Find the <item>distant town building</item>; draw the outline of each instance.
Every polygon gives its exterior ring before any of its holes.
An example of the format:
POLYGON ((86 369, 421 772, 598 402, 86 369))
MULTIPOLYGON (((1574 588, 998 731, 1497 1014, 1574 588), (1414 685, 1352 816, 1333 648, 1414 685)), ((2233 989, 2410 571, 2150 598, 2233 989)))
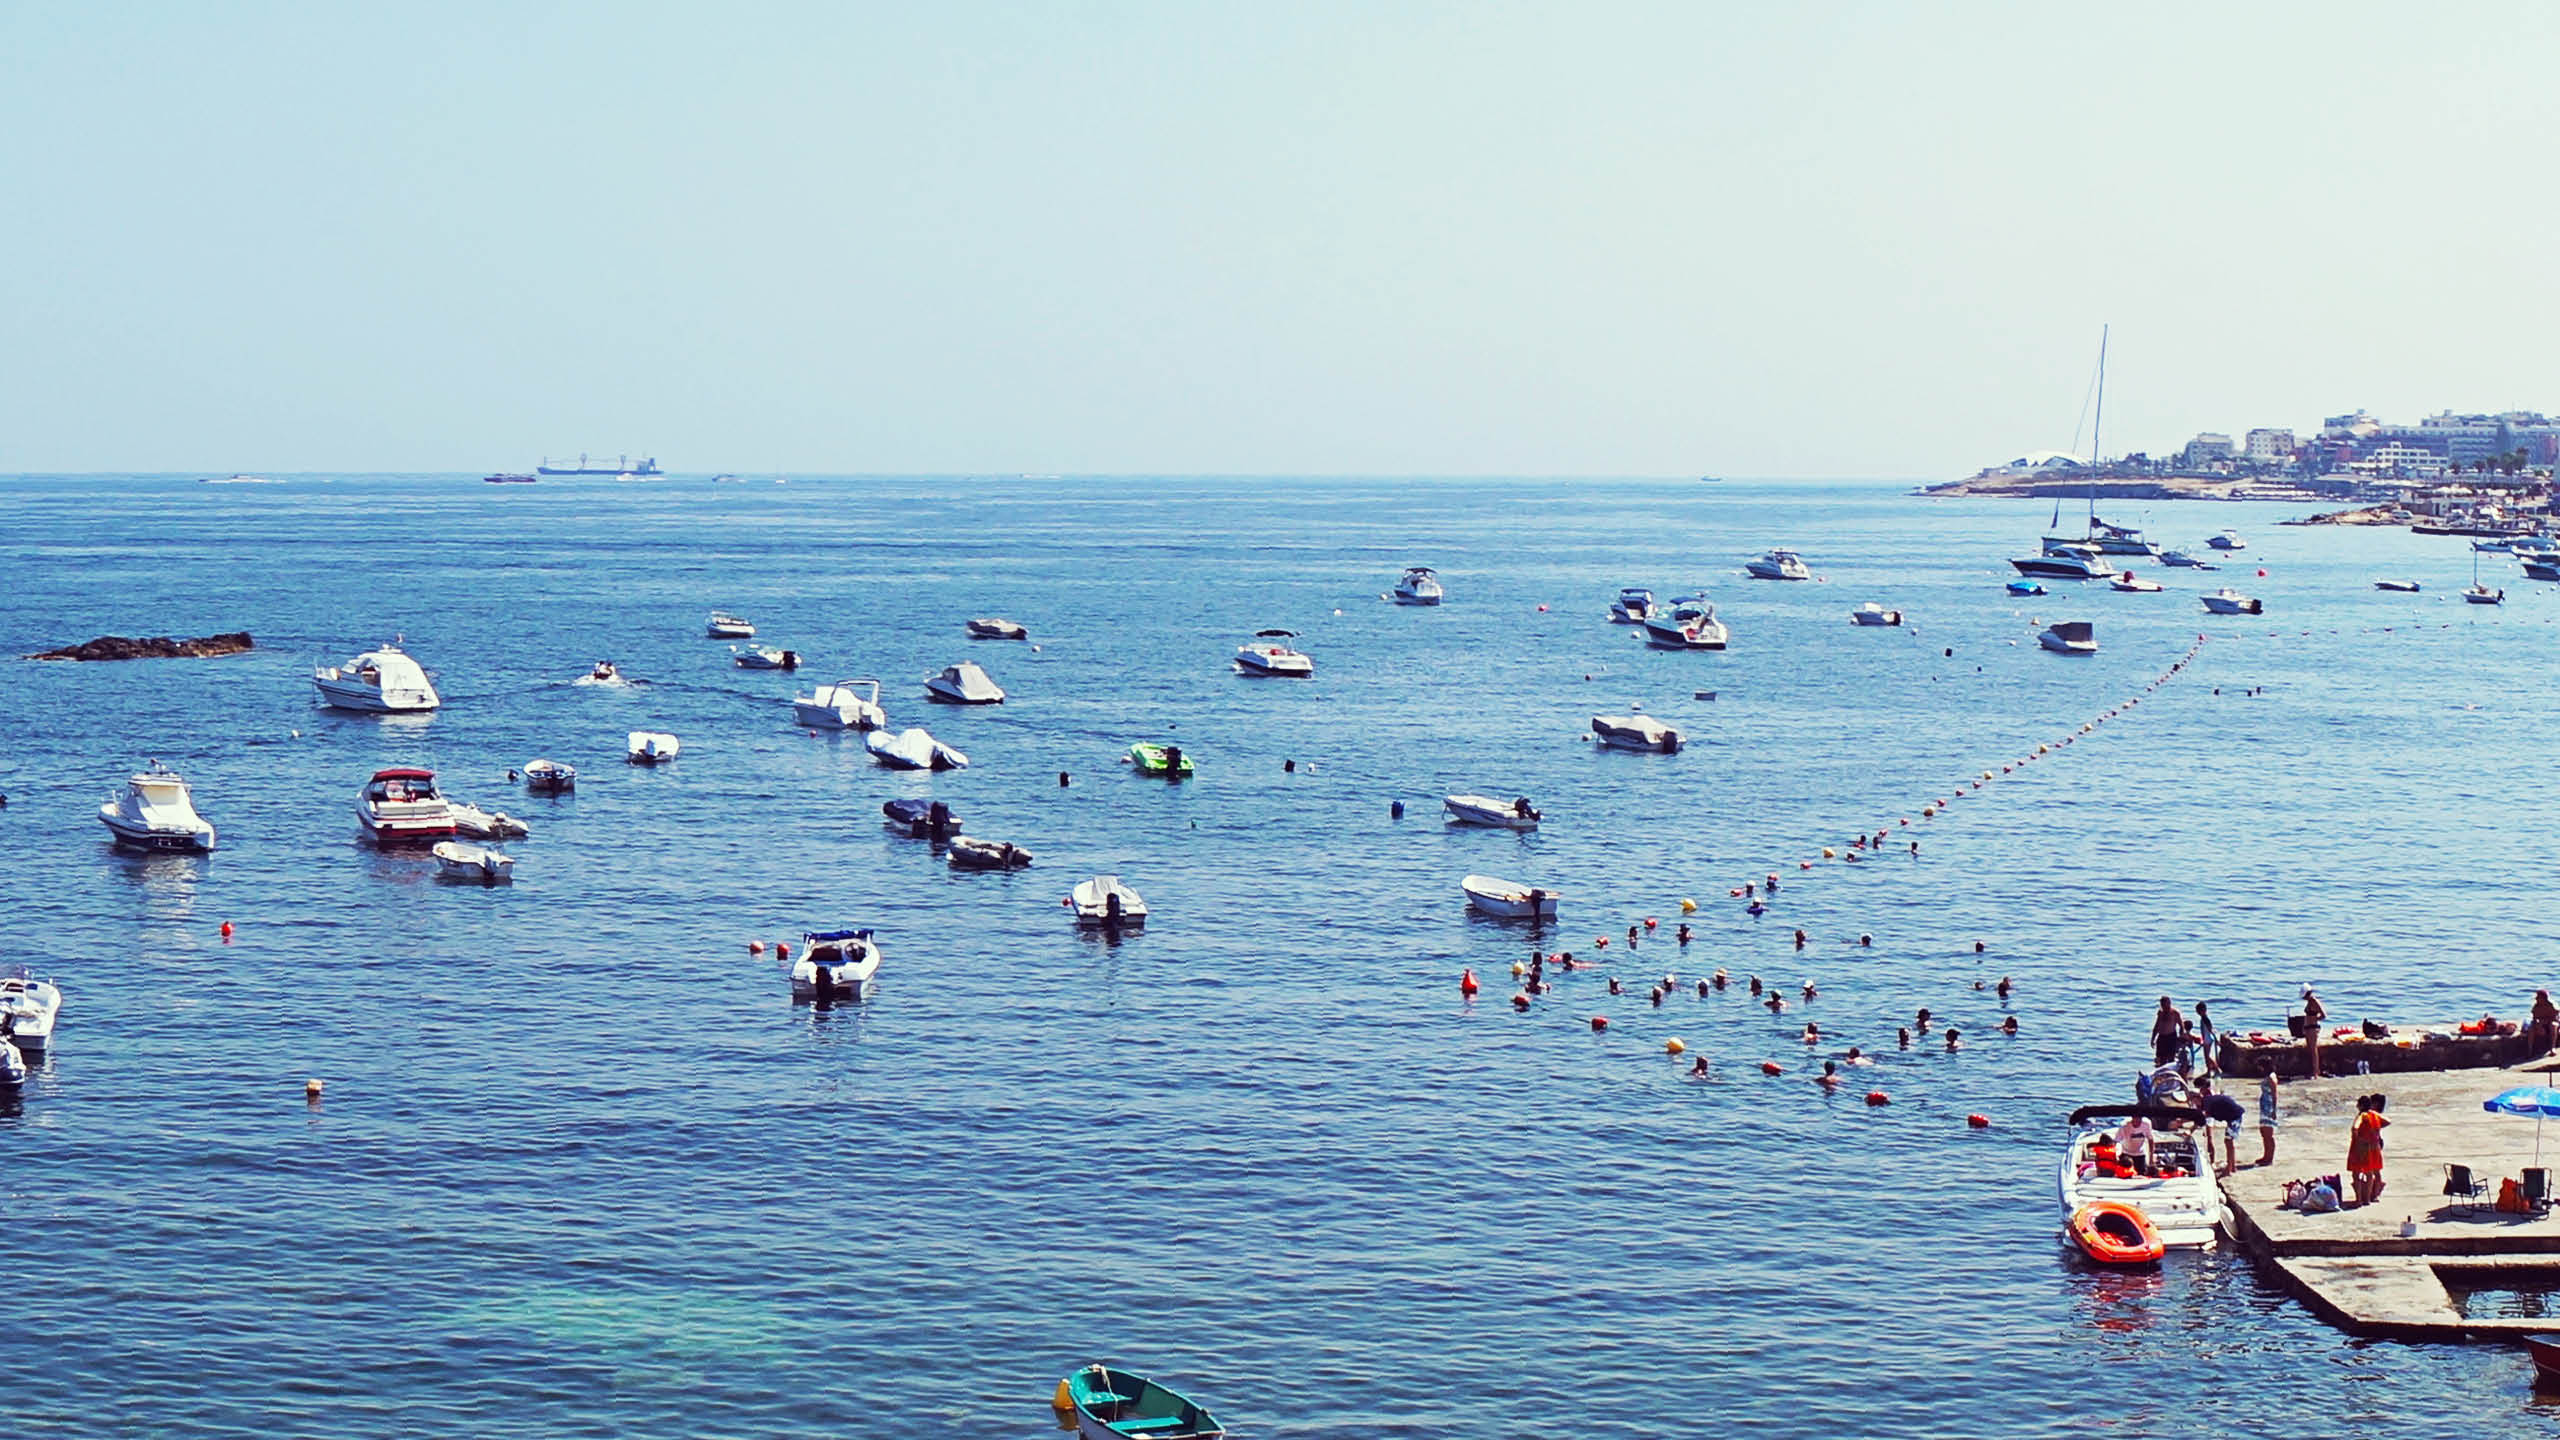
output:
POLYGON ((2368 412, 2360 408, 2352 413, 2325 417, 2320 433, 2321 439, 2354 441, 2370 438, 2381 428, 2380 422, 2368 412))
POLYGON ((2235 453, 2234 443, 2227 434, 2204 432, 2197 435, 2188 442, 2181 453, 2181 462, 2188 466, 2201 466, 2231 459, 2235 453))
POLYGON ((2264 462, 2283 462, 2291 460, 2297 448, 2296 436, 2289 428, 2253 428, 2246 433, 2243 453, 2250 460, 2264 462))
POLYGON ((2359 455, 2347 467, 2351 472, 2381 476, 2431 477, 2443 475, 2449 463, 2441 453, 2423 446, 2385 441, 2380 443, 2359 447, 2359 455))

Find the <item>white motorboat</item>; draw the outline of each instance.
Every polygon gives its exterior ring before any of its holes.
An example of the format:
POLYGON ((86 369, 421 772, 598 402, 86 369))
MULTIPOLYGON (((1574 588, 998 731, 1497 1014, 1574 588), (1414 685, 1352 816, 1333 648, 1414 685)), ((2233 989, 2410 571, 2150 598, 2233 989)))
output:
POLYGON ((1609 618, 1612 623, 1625 624, 1640 624, 1652 614, 1655 604, 1653 592, 1641 587, 1623 587, 1609 608, 1609 618))
POLYGON ((1277 642, 1282 639, 1295 638, 1295 632, 1273 629, 1256 632, 1257 643, 1239 647, 1235 661, 1237 669, 1244 674, 1290 678, 1311 678, 1313 671, 1312 658, 1277 642))
POLYGON ((2112 590, 2128 593, 2161 593, 2164 588, 2160 583, 2137 575, 2128 569, 2120 573, 2110 582, 2112 590))
POLYGON ((1437 606, 1443 602, 1445 591, 1434 570, 1428 567, 1409 567, 1404 571, 1392 593, 1396 603, 1407 605, 1437 606))
POLYGON ((2044 649, 2058 653, 2077 655, 2098 653, 2098 644, 2094 635, 2094 624, 2087 621, 2056 621, 2039 634, 2038 641, 2044 649))
POLYGON ((2485 553, 2511 553, 2515 542, 2508 538, 2475 539, 2470 547, 2476 552, 2485 553))
POLYGON ((616 664, 609 660, 598 660, 592 665, 589 673, 572 682, 573 684, 591 686, 627 686, 629 682, 621 675, 616 664))
POLYGON ((529 825, 503 812, 492 812, 464 802, 448 799, 446 804, 457 834, 476 840, 519 838, 529 836, 529 825))
POLYGON ((755 635, 755 627, 746 619, 730 613, 715 611, 710 614, 705 631, 710 638, 729 639, 750 639, 755 635))
POLYGON ((61 993, 53 983, 35 978, 24 965, 0 969, 0 1035, 17 1048, 39 1058, 47 1052, 61 1003, 61 993))
POLYGON ((2493 605, 2502 604, 2504 597, 2503 590, 2477 584, 2464 590, 2463 597, 2467 603, 2483 605, 2493 605))
POLYGON ((2050 549, 2035 556, 2013 558, 2010 563, 2022 574, 2042 577, 2081 580, 2106 579, 2117 573, 2113 564, 2092 546, 2069 544, 2050 549))
POLYGON ((966 632, 971 638, 1019 641, 1028 640, 1027 628, 1019 623, 1004 618, 974 618, 966 621, 966 632))
POLYGON ((435 844, 431 852, 438 865, 440 878, 490 885, 511 882, 515 862, 513 858, 497 850, 469 842, 448 840, 435 844))
POLYGON ((2200 596, 2204 608, 2212 613, 2224 615, 2255 615, 2263 613, 2263 605, 2260 600, 2242 594, 2228 587, 2200 596))
POLYGON ((1454 794, 1444 798, 1444 805, 1451 823, 1521 830, 1535 829, 1543 816, 1525 797, 1506 802, 1480 795, 1454 794))
POLYGON ((993 842, 958 835, 949 841, 947 861, 951 868, 970 870, 1013 870, 1027 867, 1033 862, 1031 852, 1007 842, 993 842))
POLYGON ((119 846, 143 850, 209 852, 215 847, 216 830, 192 808, 190 787, 181 777, 155 760, 146 770, 131 775, 124 790, 100 806, 99 817, 119 846))
POLYGON ((1462 889, 1470 905, 1481 913, 1504 918, 1553 918, 1561 895, 1557 892, 1480 875, 1468 875, 1461 880, 1462 889))
POLYGON ((325 704, 334 708, 371 713, 415 713, 436 710, 441 701, 422 667, 393 643, 356 655, 340 666, 321 666, 314 671, 315 684, 325 704))
POLYGON ((1135 890, 1122 883, 1117 875, 1101 875, 1076 884, 1067 900, 1080 923, 1108 926, 1143 925, 1148 915, 1146 904, 1135 890))
POLYGON ((2230 530, 2225 530, 2208 539, 2207 543, 2210 548, 2223 551, 2235 551, 2247 548, 2247 542, 2230 530))
POLYGON ((793 698, 795 717, 799 724, 816 729, 870 731, 886 726, 885 712, 879 701, 880 681, 866 677, 817 686, 811 696, 793 698))
POLYGON ((2200 1138, 2206 1118, 2188 1107, 2155 1105, 2143 1107, 2082 1107, 2068 1118, 2074 1129, 2057 1170, 2057 1199, 2065 1222, 2084 1205, 2102 1201, 2122 1202, 2141 1211, 2169 1248, 2211 1248, 2227 1224, 2227 1211, 2211 1164, 2207 1164, 2200 1138), (2151 1175, 2114 1176, 2102 1173, 2089 1153, 2096 1140, 2116 1134, 2115 1122, 2140 1112, 2153 1123, 2151 1175))
POLYGON ((1899 627, 1903 620, 1902 611, 1884 609, 1879 603, 1870 601, 1862 603, 1851 614, 1852 622, 1859 626, 1899 627))
POLYGON ((631 764, 652 766, 672 761, 679 755, 681 748, 678 738, 671 734, 660 732, 633 731, 628 734, 626 759, 631 764))
POLYGON ((2210 570, 2219 568, 2180 550, 2170 549, 2162 551, 2160 558, 2163 564, 2171 567, 2210 570))
POLYGON ((733 663, 741 669, 795 671, 799 664, 799 658, 795 651, 767 645, 753 645, 742 647, 732 646, 733 663))
POLYGON ((963 661, 946 667, 937 674, 926 678, 924 685, 927 699, 941 703, 975 705, 1004 703, 1007 694, 974 661, 963 661))
POLYGON ((1700 595, 1677 597, 1665 606, 1658 607, 1641 622, 1643 637, 1651 648, 1670 650, 1725 650, 1729 641, 1729 628, 1716 617, 1715 609, 1700 595))
POLYGON ((576 770, 568 764, 538 758, 527 763, 522 769, 522 777, 528 793, 556 794, 569 792, 575 788, 576 770))
POLYGON ((358 797, 356 809, 361 826, 378 845, 439 840, 451 837, 456 829, 449 806, 437 789, 432 770, 402 767, 378 770, 358 797))
POLYGON ((2048 547, 2056 543, 2087 545, 2109 556, 2153 556, 2159 553, 2157 547, 2144 540, 2139 529, 2112 525, 2096 517, 2092 507, 2085 534, 2080 537, 2045 537, 2048 547))
POLYGON ((857 1000, 865 998, 874 985, 882 954, 873 932, 868 928, 806 933, 788 976, 793 1000, 826 1003, 841 999, 857 1000))
POLYGON ((1604 747, 1672 754, 1680 748, 1681 738, 1676 730, 1659 720, 1640 715, 1618 716, 1603 715, 1592 718, 1591 731, 1604 747))
POLYGON ((968 762, 965 754, 936 740, 920 726, 893 735, 883 728, 874 730, 865 735, 866 747, 877 763, 896 769, 943 771, 965 767, 968 762))
POLYGON ((1746 573, 1754 578, 1770 580, 1810 580, 1810 571, 1798 553, 1787 549, 1774 549, 1745 563, 1746 573))
POLYGON ((2383 579, 2372 582, 2376 590, 2400 593, 2420 593, 2421 588, 2420 583, 2413 580, 2395 579, 2383 579))

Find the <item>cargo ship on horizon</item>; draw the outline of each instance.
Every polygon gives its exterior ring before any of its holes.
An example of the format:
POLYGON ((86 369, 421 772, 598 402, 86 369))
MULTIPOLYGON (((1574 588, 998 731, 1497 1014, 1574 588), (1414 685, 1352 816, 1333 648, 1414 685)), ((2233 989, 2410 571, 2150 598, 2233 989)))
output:
POLYGON ((654 457, 645 457, 635 464, 627 456, 617 456, 611 464, 581 453, 574 464, 567 463, 555 464, 545 457, 537 468, 537 474, 547 476, 578 476, 587 475, 656 477, 663 473, 654 457))

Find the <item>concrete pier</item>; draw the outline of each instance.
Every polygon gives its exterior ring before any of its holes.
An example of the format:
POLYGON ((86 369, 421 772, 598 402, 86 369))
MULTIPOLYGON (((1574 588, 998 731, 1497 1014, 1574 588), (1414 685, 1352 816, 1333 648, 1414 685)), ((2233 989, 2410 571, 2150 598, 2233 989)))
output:
MULTIPOLYGON (((2560 1303, 2560 1213, 2521 1216, 2492 1209, 2501 1182, 2536 1164, 2536 1120, 2484 1112, 2483 1101, 2513 1086, 2551 1083, 2551 1074, 2517 1069, 2473 1069, 2436 1073, 2351 1076, 2282 1085, 2276 1165, 2243 1169, 2221 1182, 2238 1242, 2322 1318, 2359 1335, 2414 1340, 2495 1339, 2560 1330, 2560 1304, 2551 1320, 2465 1315, 2453 1291, 2552 1288, 2560 1303), (2358 1095, 2386 1094, 2384 1193, 2376 1204, 2327 1214, 2305 1214, 2280 1208, 2285 1181, 2345 1171, 2346 1145, 2358 1095), (2466 1164, 2487 1189, 2477 1203, 2442 1194, 2449 1163, 2466 1164), (2403 1221, 2414 1221, 2415 1235, 2401 1236, 2403 1221)), ((2233 1079, 2230 1090, 2251 1109, 2239 1152, 2246 1161, 2258 1154, 2254 1083, 2233 1079)), ((2542 1121, 2541 1167, 2560 1171, 2560 1119, 2542 1121)))

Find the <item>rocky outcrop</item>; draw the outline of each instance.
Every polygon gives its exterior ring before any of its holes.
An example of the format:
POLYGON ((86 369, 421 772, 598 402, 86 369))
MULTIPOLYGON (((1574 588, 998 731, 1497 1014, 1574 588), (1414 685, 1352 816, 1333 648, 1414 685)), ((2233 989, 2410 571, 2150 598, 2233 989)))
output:
POLYGON ((24 658, 43 660, 114 661, 154 658, 209 658, 238 654, 254 649, 253 639, 247 631, 184 639, 164 637, 136 638, 104 636, 77 645, 30 655, 24 658))

